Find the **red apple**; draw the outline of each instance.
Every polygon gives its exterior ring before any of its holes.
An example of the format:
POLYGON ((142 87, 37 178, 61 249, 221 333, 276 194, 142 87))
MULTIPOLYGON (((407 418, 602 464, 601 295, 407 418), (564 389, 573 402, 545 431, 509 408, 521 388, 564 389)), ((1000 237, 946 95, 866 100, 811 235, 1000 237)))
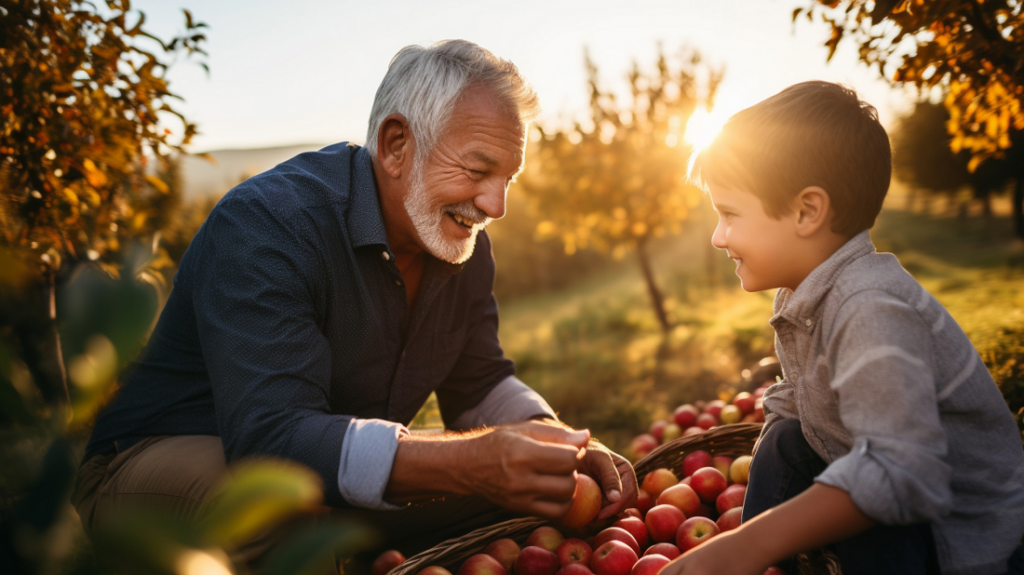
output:
POLYGON ((729 470, 733 460, 731 457, 719 455, 715 455, 712 460, 712 467, 718 469, 727 479, 729 476, 729 470))
POLYGON ((543 548, 535 546, 526 546, 522 550, 515 563, 514 572, 519 575, 554 575, 558 571, 560 567, 558 558, 555 553, 543 548))
POLYGON ((674 422, 682 428, 685 429, 694 425, 699 414, 699 408, 689 404, 685 404, 678 407, 675 411, 673 417, 674 422))
POLYGON ((755 403, 755 408, 753 413, 755 417, 755 421, 760 422, 765 422, 765 414, 763 408, 763 403, 760 397, 755 403))
POLYGON ((655 555, 645 555, 636 562, 631 570, 630 575, 656 575, 666 565, 671 561, 663 555, 653 554, 655 555))
POLYGON ((642 520, 643 516, 639 509, 635 508, 628 508, 622 512, 622 515, 626 517, 634 517, 642 520))
POLYGON ((658 543, 649 547, 645 553, 645 556, 656 554, 662 555, 671 560, 679 556, 680 554, 678 547, 672 543, 666 542, 658 543))
POLYGON ((724 475, 717 469, 713 467, 706 467, 697 470, 691 477, 691 486, 703 502, 711 504, 715 502, 719 494, 723 492, 727 486, 727 482, 724 475))
POLYGON ((593 572, 586 565, 578 563, 572 563, 561 568, 555 575, 593 575, 593 572))
POLYGON ((700 411, 704 410, 706 403, 704 400, 697 400, 692 404, 700 411))
POLYGON ((556 528, 549 526, 542 526, 537 528, 531 533, 526 542, 524 547, 529 546, 536 546, 553 553, 557 550, 558 546, 564 541, 564 537, 556 528))
POLYGON ((686 518, 682 511, 672 505, 665 504, 653 507, 646 515, 645 523, 651 538, 655 542, 659 542, 672 541, 678 528, 686 518))
POLYGON ((716 499, 716 509, 720 515, 731 508, 742 507, 744 501, 746 486, 742 484, 735 484, 726 488, 716 499))
POLYGON ((743 423, 754 423, 758 421, 756 413, 751 413, 751 414, 744 415, 740 422, 743 423))
POLYGON ((717 416, 707 413, 702 413, 697 420, 697 426, 705 430, 707 430, 718 425, 719 423, 717 416))
POLYGON ((564 540, 558 547, 556 554, 562 567, 566 566, 573 563, 579 563, 584 565, 588 565, 592 554, 592 548, 585 541, 575 538, 570 538, 564 540))
POLYGON ((721 410, 726 404, 726 402, 722 400, 713 400, 708 402, 703 409, 703 413, 707 413, 713 416, 717 419, 719 419, 721 410))
POLYGON ((417 572, 417 575, 452 575, 451 572, 443 567, 434 565, 435 566, 429 566, 417 572))
POLYGON ((689 477, 684 477, 680 482, 679 484, 681 484, 689 486, 691 485, 692 477, 693 476, 687 476, 689 477))
POLYGON ((737 406, 733 405, 725 405, 722 409, 719 415, 719 419, 723 425, 737 423, 743 418, 743 414, 737 406))
MULTIPOLYGON (((605 543, 596 549, 591 559, 590 568, 597 575, 627 575, 638 560, 637 554, 627 544, 614 540, 605 543)), ((517 564, 516 575, 530 575, 519 572, 517 564)))
POLYGON ((660 442, 664 441, 663 437, 663 433, 666 425, 668 425, 668 422, 661 420, 657 420, 652 423, 649 428, 648 433, 654 437, 660 442))
POLYGON ((647 491, 642 488, 638 490, 637 503, 637 508, 644 516, 654 505, 654 500, 647 491))
POLYGON ((495 558, 489 555, 481 553, 471 556, 464 561, 457 572, 457 575, 507 575, 507 572, 495 558))
POLYGON ((630 451, 636 461, 643 458, 659 445, 658 440, 652 435, 646 433, 637 436, 633 439, 630 446, 630 451))
POLYGON ((652 471, 645 476, 642 483, 642 489, 648 493, 655 501, 660 493, 669 487, 678 483, 678 477, 671 471, 664 468, 659 468, 652 471))
POLYGON ((646 526, 643 520, 637 517, 626 517, 615 522, 612 526, 624 529, 632 536, 641 549, 646 548, 648 543, 648 535, 646 526))
POLYGON ((685 521, 679 528, 676 539, 677 546, 683 554, 720 533, 719 529, 715 522, 708 518, 704 517, 693 517, 685 521))
POLYGON ((608 541, 616 540, 626 544, 639 556, 641 552, 640 547, 637 541, 630 532, 620 527, 613 526, 605 529, 598 533, 594 539, 594 547, 598 548, 608 541))
POLYGON ((729 509, 720 515, 716 523, 719 528, 720 532, 726 532, 739 527, 741 523, 742 507, 734 507, 736 508, 729 509))
POLYGON ((602 492, 600 487, 594 479, 583 473, 576 473, 576 479, 577 483, 571 506, 568 512, 562 519, 562 523, 571 528, 579 530, 592 521, 599 513, 602 502, 602 492))
POLYGON ((757 398, 753 397, 749 392, 741 392, 733 399, 733 403, 744 415, 753 412, 755 402, 757 398))
POLYGON ((707 451, 701 450, 696 450, 686 455, 683 460, 682 467, 683 477, 690 477, 695 471, 701 468, 712 466, 712 457, 707 451))
POLYGON ((701 427, 695 425, 686 429, 683 433, 683 437, 694 435, 702 434, 705 430, 705 429, 701 427))
POLYGON ((503 538, 492 542, 484 549, 484 553, 490 555, 496 559, 506 571, 510 572, 521 550, 518 544, 513 540, 509 538, 503 538))
POLYGON ((675 506, 683 512, 686 517, 690 516, 694 513, 701 502, 698 496, 690 486, 684 483, 680 483, 667 489, 657 498, 657 505, 667 504, 675 506))
POLYGON ((694 516, 705 517, 714 520, 716 513, 714 507, 708 504, 702 503, 697 510, 693 515, 694 516))
POLYGON ((380 554, 373 562, 371 568, 372 575, 385 575, 389 572, 403 563, 406 558, 402 553, 396 550, 389 550, 380 554))
POLYGON ((671 424, 666 425, 663 431, 663 442, 667 443, 680 437, 682 433, 682 430, 680 426, 674 423, 669 423, 671 424))

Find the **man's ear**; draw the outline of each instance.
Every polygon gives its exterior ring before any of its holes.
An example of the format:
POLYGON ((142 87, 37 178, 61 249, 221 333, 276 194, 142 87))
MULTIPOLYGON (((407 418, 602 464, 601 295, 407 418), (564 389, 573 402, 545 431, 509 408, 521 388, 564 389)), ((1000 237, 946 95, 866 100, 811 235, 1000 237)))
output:
POLYGON ((415 153, 415 142, 413 141, 411 128, 406 118, 402 114, 395 113, 386 117, 379 127, 376 155, 379 162, 384 171, 394 179, 398 179, 409 172, 412 166, 412 159, 415 153))
POLYGON ((831 226, 832 214, 830 196, 823 188, 816 186, 809 186, 800 191, 793 202, 796 212, 796 217, 795 221, 797 234, 801 237, 808 237, 814 234, 824 226, 831 226))

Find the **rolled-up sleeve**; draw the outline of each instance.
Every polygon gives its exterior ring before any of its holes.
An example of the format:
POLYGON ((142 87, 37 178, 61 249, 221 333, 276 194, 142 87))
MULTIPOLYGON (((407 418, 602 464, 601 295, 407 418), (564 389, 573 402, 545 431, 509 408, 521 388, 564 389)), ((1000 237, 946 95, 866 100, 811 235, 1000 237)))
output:
POLYGON ((765 421, 762 427, 758 441, 762 438, 775 423, 784 419, 798 418, 798 410, 795 393, 792 383, 784 379, 768 387, 763 396, 762 403, 765 416, 765 421))
POLYGON ((952 501, 951 469, 944 459, 947 452, 947 440, 939 419, 936 385, 929 366, 933 363, 929 329, 918 313, 907 304, 885 292, 870 290, 853 295, 840 307, 826 354, 832 368, 831 388, 837 394, 841 422, 855 439, 851 451, 833 461, 815 481, 846 490, 855 504, 864 514, 884 524, 908 524, 936 520, 949 513, 952 501))

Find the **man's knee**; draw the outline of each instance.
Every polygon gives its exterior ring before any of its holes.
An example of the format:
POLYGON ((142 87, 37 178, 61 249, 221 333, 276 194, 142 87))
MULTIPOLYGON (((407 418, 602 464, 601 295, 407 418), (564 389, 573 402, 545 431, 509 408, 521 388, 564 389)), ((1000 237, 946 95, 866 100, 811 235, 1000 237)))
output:
POLYGON ((763 457, 769 457, 786 461, 790 459, 795 455, 797 450, 806 445, 806 441, 803 436, 801 423, 798 419, 790 418, 778 421, 771 426, 759 443, 757 450, 758 455, 764 454, 763 457))

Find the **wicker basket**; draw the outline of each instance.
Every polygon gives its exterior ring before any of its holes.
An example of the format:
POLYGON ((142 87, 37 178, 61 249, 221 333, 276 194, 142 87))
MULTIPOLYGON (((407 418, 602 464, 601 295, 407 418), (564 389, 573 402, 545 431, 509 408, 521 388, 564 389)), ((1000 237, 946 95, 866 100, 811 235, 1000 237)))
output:
MULTIPOLYGON (((762 426, 758 422, 720 426, 700 434, 680 438, 658 447, 634 465, 637 477, 641 482, 646 474, 658 468, 679 469, 686 455, 700 448, 713 454, 734 457, 750 454, 762 426)), ((414 575, 428 566, 437 565, 444 567, 455 573, 458 566, 467 558, 481 551, 494 540, 509 538, 522 545, 533 530, 550 522, 542 519, 525 518, 507 521, 473 531, 463 536, 451 539, 410 558, 388 575, 414 575)), ((800 575, 841 575, 837 563, 826 554, 818 552, 800 556, 800 575)))

